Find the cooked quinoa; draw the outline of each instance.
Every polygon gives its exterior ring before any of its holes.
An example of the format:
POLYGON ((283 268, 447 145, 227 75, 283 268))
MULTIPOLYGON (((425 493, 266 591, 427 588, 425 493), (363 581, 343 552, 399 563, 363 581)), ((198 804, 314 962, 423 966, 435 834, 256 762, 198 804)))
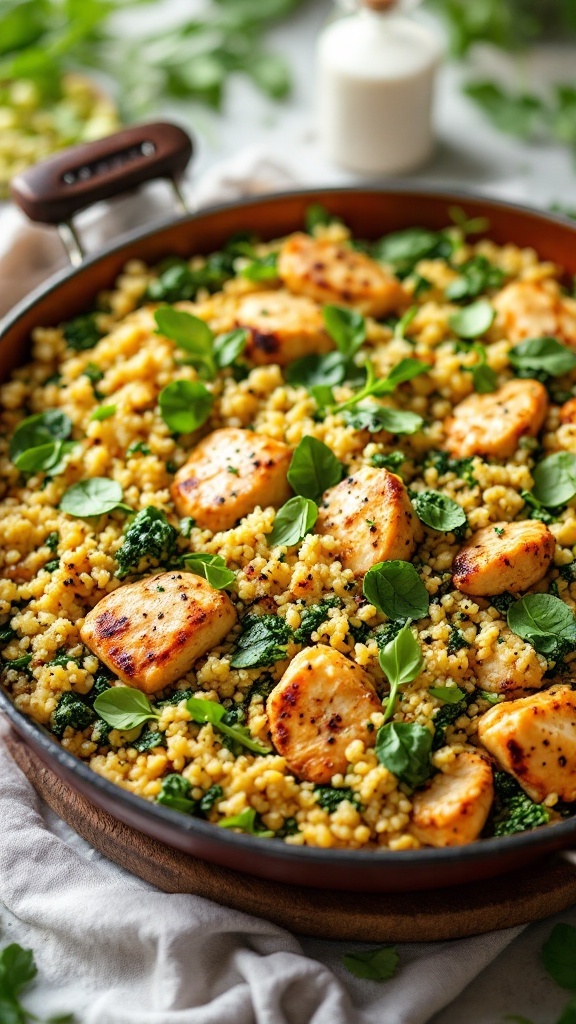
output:
MULTIPOLYGON (((468 841, 494 832, 502 787, 517 780, 541 812, 531 823, 558 820, 576 799, 576 739, 562 755, 565 764, 535 782, 520 762, 508 766, 477 734, 482 717, 515 702, 550 694, 549 721, 574 681, 574 643, 553 654, 510 630, 507 607, 525 594, 518 585, 496 595, 464 592, 452 580, 454 558, 477 530, 503 531, 508 523, 531 522, 553 534, 547 562, 528 593, 551 594, 576 612, 576 510, 573 496, 551 509, 533 501, 535 465, 554 452, 576 453, 576 419, 565 410, 576 390, 576 371, 546 377, 546 411, 541 430, 520 430, 512 453, 500 457, 482 450, 460 455, 450 445, 451 418, 458 404, 522 378, 508 354, 524 338, 551 336, 576 351, 576 304, 565 291, 562 268, 540 260, 535 250, 469 240, 454 226, 437 235, 442 245, 407 268, 383 264, 395 286, 400 282, 406 301, 388 314, 366 317, 366 339, 353 357, 357 377, 367 356, 382 379, 403 359, 419 359, 428 367, 381 400, 385 407, 418 414, 423 423, 413 434, 360 428, 335 407, 352 399, 362 383, 336 383, 326 407, 309 387, 288 383, 291 362, 280 366, 266 347, 245 353, 203 383, 215 399, 209 417, 194 433, 177 433, 164 421, 157 398, 170 382, 203 380, 180 346, 159 331, 154 317, 167 271, 131 260, 111 291, 98 297, 89 348, 74 340, 89 322, 34 330, 31 361, 1 387, 0 452, 0 631, 4 664, 2 682, 18 709, 56 734, 61 746, 117 785, 153 803, 168 790, 166 777, 183 776, 189 813, 201 814, 216 825, 252 809, 251 827, 295 845, 403 850, 468 841), (407 619, 393 622, 363 595, 364 571, 343 567, 342 542, 327 528, 311 530, 297 544, 271 544, 277 509, 264 498, 230 527, 216 532, 183 520, 174 505, 174 479, 203 438, 227 428, 249 430, 295 449, 306 436, 323 441, 341 464, 345 481, 367 466, 394 474, 417 509, 419 493, 435 491, 456 502, 466 515, 466 524, 454 530, 437 530, 414 517, 414 549, 409 558, 429 594, 429 612, 409 624, 424 661, 415 678, 399 686, 397 702, 384 726, 390 685, 378 657, 407 619), (109 593, 165 572, 179 573, 184 553, 220 555, 235 581, 219 594, 235 606, 236 624, 169 686, 147 693, 159 716, 128 731, 108 727, 93 709, 94 693, 124 684, 80 638, 85 618, 109 593), (332 649, 360 668, 369 692, 378 698, 360 738, 351 738, 345 749, 345 766, 321 784, 290 767, 291 758, 278 752, 270 715, 275 689, 300 651, 319 645, 332 649), (71 515, 58 508, 65 492, 88 478, 107 478, 120 484, 123 503, 136 513, 151 506, 162 511, 176 533, 170 556, 144 559, 122 575, 118 560, 132 516, 124 507, 96 516, 71 515), (463 805, 444 833, 435 808, 415 826, 415 802, 442 778, 449 782, 463 754, 474 756, 488 776, 489 798, 475 835, 460 831, 463 805), (72 421, 72 442, 54 470, 24 472, 11 462, 8 446, 21 420, 48 410, 60 410, 72 421), (434 737, 424 780, 414 787, 392 772, 378 755, 377 735, 392 722, 423 726, 434 737), (240 669, 230 665, 249 616, 275 616, 282 649, 276 660, 240 669), (214 725, 194 722, 186 701, 190 695, 222 704, 230 721, 271 752, 259 754, 230 740, 214 725), (499 313, 478 341, 458 339, 450 318, 484 297, 499 313), (456 302, 444 293, 479 256, 481 265, 496 271, 480 291, 456 302), (557 317, 549 326, 530 322, 530 294, 546 298, 557 317), (71 727, 63 714, 69 693, 86 709, 71 727), (492 383, 484 393, 474 372, 485 355, 492 383), (443 688, 461 691, 452 703, 443 688)), ((201 283, 192 299, 170 292, 167 302, 207 322, 216 336, 242 326, 239 310, 251 293, 287 291, 273 272, 254 280, 243 272, 251 260, 270 266, 285 240, 236 251, 223 284, 212 291, 201 283)), ((345 225, 333 222, 314 227, 311 238, 348 250, 352 241, 345 225)), ((368 559, 374 526, 368 514, 364 533, 354 536, 368 559)), ((206 267, 206 258, 194 255, 186 266, 195 273, 206 267)), ((517 718, 518 743, 522 746, 523 719, 517 718)), ((339 306, 352 306, 344 288, 339 306)), ((476 800, 475 782, 465 799, 476 800)))

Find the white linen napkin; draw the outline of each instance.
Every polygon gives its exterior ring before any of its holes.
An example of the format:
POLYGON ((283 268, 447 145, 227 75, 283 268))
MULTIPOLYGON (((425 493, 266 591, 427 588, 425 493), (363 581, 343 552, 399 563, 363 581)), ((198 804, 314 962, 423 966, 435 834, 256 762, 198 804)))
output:
MULTIPOLYGON (((164 894, 103 858, 42 804, 1 743, 2 731, 8 727, 0 718, 0 949, 13 940, 33 949, 41 973, 25 1004, 44 1018, 53 1012, 75 1011, 79 1024, 257 1024, 424 1024, 450 1003, 523 931, 518 928, 453 942, 401 945, 398 977, 385 983, 359 980, 345 972, 341 955, 368 945, 295 938, 276 926, 194 896, 164 894)), ((16 210, 7 205, 0 214, 0 314, 66 261, 56 232, 28 224, 16 210)), ((211 174, 195 188, 186 187, 198 204, 287 187, 295 181, 284 165, 262 150, 252 149, 211 174)), ((493 1024, 505 1010, 530 1013, 522 997, 531 991, 526 982, 526 958, 520 950, 512 974, 501 956, 495 963, 488 987, 478 978, 472 1005, 468 999, 464 1016, 460 1015, 460 999, 434 1024, 493 1024)), ((149 219, 169 212, 170 196, 159 187, 148 190, 145 204, 138 194, 83 215, 83 226, 88 249, 140 223, 143 205, 149 219)), ((532 986, 542 973, 531 971, 532 986)), ((525 941, 529 928, 512 948, 525 941)))

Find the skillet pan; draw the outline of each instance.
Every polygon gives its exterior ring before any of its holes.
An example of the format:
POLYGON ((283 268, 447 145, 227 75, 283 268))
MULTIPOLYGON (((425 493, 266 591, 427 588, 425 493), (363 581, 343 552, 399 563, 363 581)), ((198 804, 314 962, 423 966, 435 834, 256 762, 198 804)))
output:
MULTIPOLYGON (((72 220, 76 212, 160 176, 173 182, 180 207, 183 203, 176 184, 192 153, 191 141, 180 128, 161 123, 133 127, 103 140, 70 149, 14 179, 12 196, 32 220, 57 225, 73 263, 23 300, 0 325, 0 378, 4 380, 13 368, 27 360, 29 333, 38 325, 55 325, 87 310, 99 291, 109 288, 127 261, 137 257, 152 265, 173 254, 182 257, 218 250, 234 232, 252 230, 266 240, 302 229, 306 207, 320 202, 333 214, 342 218, 357 237, 376 238, 388 232, 418 225, 437 230, 449 223, 449 207, 459 204, 470 217, 486 217, 490 223, 488 234, 497 244, 512 243, 536 248, 541 258, 561 264, 568 275, 576 275, 576 225, 563 218, 468 194, 416 189, 402 184, 296 191, 231 203, 171 218, 129 234, 85 259, 72 220)), ((64 750, 49 732, 18 711, 0 687, 0 706, 13 728, 53 772, 92 803, 128 825, 172 847, 205 860, 277 882, 336 890, 374 892, 424 890, 475 882, 523 867, 576 843, 576 817, 527 833, 478 841, 466 847, 398 852, 388 851, 320 850, 234 833, 136 797, 93 772, 86 764, 64 750)))

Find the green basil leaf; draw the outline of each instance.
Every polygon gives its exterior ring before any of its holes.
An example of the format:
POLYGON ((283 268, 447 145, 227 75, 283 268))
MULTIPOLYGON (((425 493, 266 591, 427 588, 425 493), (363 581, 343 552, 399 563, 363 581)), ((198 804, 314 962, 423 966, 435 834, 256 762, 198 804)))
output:
POLYGON ((525 340, 514 347, 508 353, 509 361, 515 369, 528 376, 532 376, 536 373, 542 373, 548 376, 561 376, 569 373, 576 368, 576 353, 553 337, 539 337, 525 340))
POLYGON ((215 702, 200 698, 190 697, 185 704, 193 721, 199 724, 209 723, 236 742, 250 751, 257 754, 264 755, 272 752, 270 748, 251 737, 247 729, 240 725, 228 725, 224 720, 227 711, 223 706, 215 702))
POLYGON ((438 686, 440 687, 430 687, 429 690, 430 694, 436 698, 448 704, 458 704, 467 694, 458 687, 438 686))
POLYGON ((404 784, 413 789, 421 785, 428 779, 431 771, 430 757, 433 737, 431 732, 425 727, 414 723, 402 722, 389 722, 379 728, 376 738, 375 750, 379 761, 404 784))
POLYGON ((366 325, 365 318, 360 314, 345 307, 334 305, 324 305, 322 311, 324 323, 328 333, 337 346, 340 353, 349 359, 360 349, 366 338, 366 325))
POLYGON ((213 353, 213 345, 214 335, 208 324, 202 319, 183 311, 177 310, 170 306, 162 306, 155 311, 154 316, 158 329, 158 333, 174 341, 178 347, 187 352, 193 365, 205 370, 208 377, 213 380, 216 371, 213 353))
POLYGON ((272 531, 268 537, 268 543, 270 547, 278 545, 292 546, 299 543, 314 526, 318 516, 318 507, 312 499, 296 496, 284 504, 276 514, 272 531))
POLYGON ((448 322, 452 331, 459 337, 466 339, 473 339, 486 333, 494 321, 495 311, 489 300, 481 299, 451 315, 448 322))
POLYGON ((393 232, 376 242, 373 248, 373 254, 376 259, 391 265, 404 274, 408 273, 422 258, 429 257, 442 256, 446 257, 450 255, 453 247, 447 235, 441 232, 436 232, 423 228, 415 227, 401 231, 393 232))
POLYGON ((409 357, 403 359, 391 369, 387 377, 376 381, 372 393, 378 395, 392 393, 400 384, 405 383, 422 374, 430 370, 429 364, 417 359, 409 357))
POLYGON ((576 990, 576 928, 566 923, 558 923, 553 928, 542 949, 542 961, 547 972, 558 985, 571 990, 576 990))
POLYGON ((392 717, 396 707, 398 688, 413 681, 420 673, 424 665, 424 661, 420 645, 413 633, 408 622, 402 628, 379 652, 379 664, 386 676, 390 685, 390 690, 386 705, 384 721, 392 717))
POLYGON ((550 594, 529 594, 509 606, 507 614, 507 623, 512 632, 531 643, 539 653, 550 655, 555 649, 560 640, 576 645, 576 619, 570 608, 560 599, 550 594))
POLYGON ((425 617, 428 613, 430 599, 425 586, 413 565, 408 562, 400 560, 393 560, 375 564, 364 577, 363 592, 367 600, 390 619, 419 619, 425 617))
POLYGON ((278 279, 277 258, 277 253, 271 253, 266 256, 253 261, 242 270, 241 275, 249 280, 256 282, 266 282, 278 279))
POLYGON ((313 501, 318 501, 325 490, 339 483, 343 475, 343 466, 333 453, 330 448, 321 441, 311 436, 305 436, 298 445, 293 454, 287 476, 290 484, 296 493, 313 501))
POLYGON ((100 406, 91 414, 90 419, 92 421, 103 421, 113 416, 116 412, 116 405, 110 404, 112 405, 106 405, 100 406))
POLYGON ((220 828, 235 828, 252 835, 258 836, 262 838, 270 838, 274 837, 274 832, 266 830, 259 829, 256 824, 256 811, 252 808, 246 808, 239 814, 222 819, 217 823, 220 828))
POLYGON ((246 346, 248 338, 248 331, 243 328, 238 328, 219 335, 214 339, 213 350, 214 357, 218 368, 222 368, 232 365, 243 352, 246 346))
POLYGON ((412 500, 413 507, 420 520, 433 529, 443 532, 449 532, 459 529, 467 524, 467 518, 463 509, 456 501, 437 491, 430 490, 418 493, 412 500))
POLYGON ((182 559, 183 565, 191 572, 206 579, 210 586, 217 590, 231 588, 235 582, 236 573, 228 569, 225 560, 220 555, 200 553, 186 553, 182 559))
POLYGON ((472 373, 473 385, 476 393, 483 394, 493 393, 497 387, 497 373, 489 366, 484 362, 473 368, 472 373))
POLYGON ((354 406, 352 410, 346 410, 343 415, 345 422, 357 430, 365 429, 372 433, 383 431, 396 435, 411 434, 421 429, 424 421, 421 416, 412 412, 383 406, 373 401, 367 401, 354 406))
POLYGON ((399 957, 395 946, 389 946, 362 952, 349 953, 342 957, 342 963, 349 972, 359 978, 379 981, 388 980, 395 975, 399 961, 399 957))
POLYGON ((346 375, 346 362, 340 352, 332 352, 323 356, 315 354, 308 355, 296 360, 288 366, 285 372, 285 380, 292 385, 300 385, 310 389, 315 386, 333 386, 343 382, 346 375))
POLYGON ((477 255, 458 267, 460 276, 450 283, 445 290, 445 296, 448 301, 459 302, 477 297, 489 289, 496 289, 501 287, 505 279, 505 275, 503 271, 489 263, 485 257, 477 255))
POLYGON ((59 410, 46 410, 45 412, 28 417, 17 426, 9 445, 9 455, 12 462, 18 465, 18 459, 31 449, 53 445, 55 441, 67 440, 72 432, 72 422, 68 416, 59 410))
POLYGON ((117 509, 131 512, 135 511, 122 502, 123 493, 121 485, 116 481, 105 478, 94 477, 74 484, 64 493, 59 506, 61 510, 70 515, 87 518, 108 513, 117 509))
POLYGON ((543 505, 547 507, 556 507, 570 501, 576 494, 576 455, 566 452, 556 452, 540 461, 533 471, 534 485, 533 492, 536 499, 543 505))
POLYGON ((315 385, 309 388, 311 396, 314 398, 319 409, 324 409, 328 406, 333 405, 335 401, 333 389, 329 386, 325 385, 315 385))
POLYGON ((159 394, 159 404, 162 417, 169 428, 176 433, 191 433, 203 425, 209 417, 214 403, 214 397, 201 383, 184 380, 178 380, 168 384, 159 394))
POLYGON ((110 688, 99 694, 94 702, 94 709, 97 713, 110 727, 122 730, 130 730, 142 725, 151 719, 159 719, 159 715, 150 702, 147 696, 139 690, 131 687, 121 686, 110 688))

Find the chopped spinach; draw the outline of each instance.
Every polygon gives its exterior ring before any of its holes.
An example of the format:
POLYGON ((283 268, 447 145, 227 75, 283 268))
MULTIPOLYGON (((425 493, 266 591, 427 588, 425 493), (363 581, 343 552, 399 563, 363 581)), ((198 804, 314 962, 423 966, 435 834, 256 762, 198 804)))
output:
POLYGON ((385 468, 394 473, 398 473, 402 465, 406 461, 407 457, 402 451, 393 451, 388 454, 377 453, 372 456, 371 461, 372 465, 378 468, 385 468))
POLYGON ((206 257, 203 267, 192 270, 186 261, 174 258, 160 269, 158 278, 149 283, 145 296, 145 301, 172 303, 183 300, 193 300, 200 289, 205 289, 211 293, 219 290, 225 282, 234 275, 234 260, 237 254, 230 252, 216 252, 206 257))
POLYGON ((184 690, 177 690, 168 697, 160 701, 156 702, 156 708, 159 709, 169 706, 176 706, 184 700, 188 700, 192 696, 193 692, 191 688, 188 688, 184 690))
POLYGON ((250 668, 267 666, 286 657, 288 644, 292 638, 292 631, 283 618, 272 614, 259 615, 249 614, 244 618, 242 632, 236 642, 230 667, 237 668, 250 668))
POLYGON ((17 636, 17 633, 9 625, 6 621, 0 628, 0 644, 7 644, 17 636))
POLYGON ((495 799, 492 811, 491 822, 494 836, 501 836, 514 834, 546 824, 550 819, 550 812, 544 805, 536 803, 524 792, 516 780, 510 775, 501 771, 494 771, 494 777, 495 799))
POLYGON ((461 479, 471 487, 476 486, 478 482, 473 473, 473 457, 458 459, 453 458, 446 451, 440 450, 433 450, 428 452, 423 466, 434 466, 440 477, 452 471, 459 479, 461 479))
POLYGON ((57 666, 67 668, 69 663, 73 663, 76 667, 80 667, 80 659, 72 656, 62 647, 57 650, 57 651, 53 659, 47 664, 51 666, 57 666))
POLYGON ((440 749, 446 742, 446 732, 448 727, 454 724, 459 717, 466 712, 468 705, 473 701, 473 695, 467 694, 464 698, 457 703, 452 704, 446 703, 439 710, 433 719, 434 731, 432 746, 433 751, 440 749))
POLYGON ((145 726, 140 735, 136 740, 132 741, 130 745, 135 748, 138 752, 143 753, 150 751, 160 746, 167 747, 166 739, 163 733, 158 730, 152 730, 149 726, 145 726))
POLYGON ((512 595, 506 592, 505 593, 493 596, 488 598, 491 604, 501 615, 506 616, 509 608, 515 602, 516 598, 512 595))
POLYGON ((461 630, 455 626, 451 626, 451 633, 447 645, 447 653, 452 654, 461 649, 471 647, 470 643, 465 638, 461 630))
POLYGON ((57 531, 53 531, 44 539, 44 545, 48 547, 51 551, 55 551, 58 545, 59 541, 59 534, 57 531))
POLYGON ((358 798, 351 788, 347 787, 338 788, 316 785, 314 791, 319 805, 330 814, 334 813, 342 802, 346 800, 358 807, 358 798))
POLYGON ((148 564, 150 559, 161 565, 168 563, 174 551, 178 534, 168 521, 164 512, 152 506, 147 506, 137 514, 126 529, 122 546, 116 553, 115 557, 118 565, 117 577, 121 579, 130 573, 137 572, 144 558, 148 564))
POLYGON ((28 667, 32 660, 32 655, 26 654, 16 659, 10 660, 0 663, 0 672, 11 670, 28 672, 28 667))
POLYGON ((445 296, 449 301, 460 302, 476 298, 488 289, 501 287, 505 278, 504 272, 489 262, 484 256, 477 255, 458 267, 459 277, 450 283, 445 291, 445 296))
POLYGON ((196 802, 190 796, 192 787, 189 781, 182 776, 177 774, 169 774, 163 778, 160 792, 156 799, 159 804, 184 813, 193 814, 196 809, 196 802))
POLYGON ((131 444, 126 451, 126 458, 129 458, 137 454, 148 455, 152 452, 149 447, 145 442, 139 441, 131 444))
POLYGON ((63 335, 68 347, 76 351, 84 351, 93 348, 99 341, 102 336, 102 334, 96 322, 96 313, 92 313, 80 316, 66 323, 63 327, 63 335))
POLYGON ((51 727, 55 735, 62 739, 66 728, 71 728, 78 731, 83 731, 96 721, 96 716, 92 708, 78 694, 71 692, 65 692, 60 697, 51 718, 51 727))
POLYGON ((537 499, 533 493, 527 490, 523 490, 519 493, 525 503, 525 510, 529 509, 528 514, 528 519, 539 520, 547 524, 550 524, 557 521, 557 517, 545 508, 543 504, 537 499))
POLYGON ((300 611, 301 619, 300 625, 294 632, 294 639, 299 643, 306 644, 310 642, 312 632, 316 631, 322 623, 328 619, 328 612, 330 608, 340 607, 342 602, 337 596, 323 598, 318 604, 315 604, 305 607, 300 611))
POLYGON ((223 790, 220 785, 214 784, 203 795, 198 804, 198 810, 199 816, 207 816, 209 812, 217 801, 223 796, 223 790))

